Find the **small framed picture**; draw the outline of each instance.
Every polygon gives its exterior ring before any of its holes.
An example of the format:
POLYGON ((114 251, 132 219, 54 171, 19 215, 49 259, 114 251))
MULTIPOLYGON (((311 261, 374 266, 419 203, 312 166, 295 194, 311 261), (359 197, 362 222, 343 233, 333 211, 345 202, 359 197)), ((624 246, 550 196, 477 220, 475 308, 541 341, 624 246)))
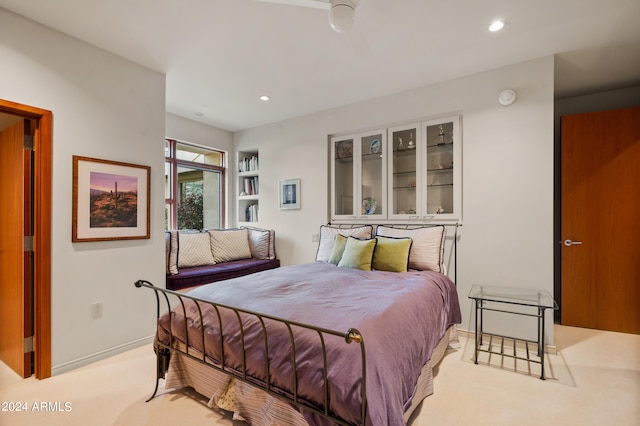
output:
POLYGON ((79 242, 140 239, 150 239, 150 167, 126 163, 77 156, 73 156, 73 195, 72 218, 72 242, 79 242))
POLYGON ((300 209, 300 179, 289 179, 287 180, 281 180, 279 183, 279 203, 280 209, 300 209))

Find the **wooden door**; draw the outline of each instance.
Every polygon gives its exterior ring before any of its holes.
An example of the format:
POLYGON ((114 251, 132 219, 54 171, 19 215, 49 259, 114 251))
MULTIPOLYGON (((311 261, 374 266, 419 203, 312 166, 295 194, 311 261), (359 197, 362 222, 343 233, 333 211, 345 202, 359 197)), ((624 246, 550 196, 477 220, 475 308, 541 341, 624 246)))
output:
POLYGON ((631 108, 562 117, 561 180, 562 201, 561 228, 561 302, 561 322, 565 325, 640 334, 640 108, 631 108))
POLYGON ((24 218, 25 212, 23 200, 25 187, 24 170, 24 120, 20 121, 0 132, 0 190, 2 194, 2 204, 0 208, 0 271, 2 271, 2 280, 0 284, 0 359, 23 378, 31 375, 31 364, 30 355, 25 355, 25 330, 31 328, 30 323, 25 320, 25 300, 24 218))

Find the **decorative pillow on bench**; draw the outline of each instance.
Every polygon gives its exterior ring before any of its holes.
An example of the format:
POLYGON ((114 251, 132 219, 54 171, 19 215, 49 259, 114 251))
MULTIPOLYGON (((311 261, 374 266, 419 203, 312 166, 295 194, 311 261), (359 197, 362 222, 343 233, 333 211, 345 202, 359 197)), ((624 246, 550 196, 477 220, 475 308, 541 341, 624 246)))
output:
POLYGON ((251 258, 262 259, 276 259, 275 246, 275 234, 274 230, 270 230, 250 227, 241 227, 248 230, 249 242, 251 254, 251 258))
POLYGON ((208 230, 207 232, 210 236, 210 249, 213 255, 214 261, 218 263, 226 262, 236 260, 252 258, 249 243, 248 229, 226 229, 224 230, 208 230))
POLYGON ((178 233, 178 245, 179 249, 178 264, 178 269, 183 268, 207 265, 211 265, 216 263, 212 254, 210 238, 208 234, 204 233, 178 233))
POLYGON ((201 232, 198 230, 174 230, 166 232, 167 256, 167 273, 173 275, 178 274, 179 270, 178 265, 179 239, 179 234, 197 234, 201 232))

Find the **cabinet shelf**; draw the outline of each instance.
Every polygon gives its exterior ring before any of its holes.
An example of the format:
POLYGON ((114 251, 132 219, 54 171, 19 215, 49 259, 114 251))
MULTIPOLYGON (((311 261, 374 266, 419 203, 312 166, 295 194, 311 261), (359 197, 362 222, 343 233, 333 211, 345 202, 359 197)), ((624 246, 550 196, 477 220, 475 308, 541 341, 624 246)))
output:
POLYGON ((406 156, 415 155, 416 151, 416 149, 414 148, 406 148, 404 149, 394 149, 393 152, 394 156, 406 156))
POLYGON ((343 163, 350 163, 354 160, 352 156, 348 156, 350 157, 336 157, 335 160, 336 162, 343 163))
POLYGON ((452 143, 447 143, 437 144, 427 145, 427 150, 436 151, 440 150, 445 151, 452 151, 453 149, 453 145, 455 145, 451 142, 452 143))
POLYGON ((427 173, 433 174, 446 173, 452 173, 454 169, 453 167, 447 167, 449 168, 435 169, 427 169, 427 173))
POLYGON ((416 170, 410 170, 406 171, 402 171, 394 172, 393 175, 402 175, 415 174, 416 172, 416 170))
POLYGON ((382 153, 373 153, 369 154, 363 154, 362 156, 362 160, 365 161, 374 161, 376 160, 381 161, 383 157, 382 153))

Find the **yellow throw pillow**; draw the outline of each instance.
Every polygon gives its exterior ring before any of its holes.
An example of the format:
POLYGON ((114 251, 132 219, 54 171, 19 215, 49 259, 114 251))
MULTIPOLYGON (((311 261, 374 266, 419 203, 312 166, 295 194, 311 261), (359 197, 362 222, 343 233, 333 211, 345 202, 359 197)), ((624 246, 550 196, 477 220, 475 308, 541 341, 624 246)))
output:
POLYGON ((409 258, 412 242, 412 238, 397 238, 377 236, 377 242, 373 256, 372 268, 376 270, 396 272, 406 272, 408 269, 409 258))
POLYGON ((373 255, 376 246, 377 240, 373 239, 360 240, 353 237, 348 237, 345 246, 343 254, 338 264, 339 267, 344 267, 363 270, 371 270, 373 255))

